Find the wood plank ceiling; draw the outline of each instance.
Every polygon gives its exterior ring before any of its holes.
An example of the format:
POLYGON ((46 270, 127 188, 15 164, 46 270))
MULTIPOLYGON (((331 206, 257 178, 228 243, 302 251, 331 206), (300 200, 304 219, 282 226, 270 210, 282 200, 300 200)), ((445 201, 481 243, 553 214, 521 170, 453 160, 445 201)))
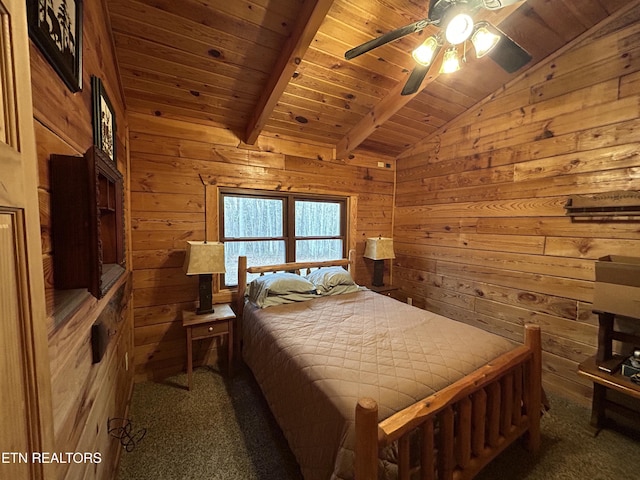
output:
POLYGON ((624 5, 628 0, 529 0, 495 11, 482 10, 478 15, 498 26, 533 56, 532 62, 514 74, 507 74, 489 58, 472 59, 454 74, 436 74, 433 68, 416 95, 402 97, 399 93, 415 65, 410 52, 436 29, 432 26, 349 61, 344 59, 344 51, 394 29, 427 17, 429 0, 127 0, 107 0, 126 101, 128 110, 228 128, 246 143, 253 143, 258 134, 288 138, 335 147, 338 158, 345 158, 356 148, 394 157, 575 38, 624 5))

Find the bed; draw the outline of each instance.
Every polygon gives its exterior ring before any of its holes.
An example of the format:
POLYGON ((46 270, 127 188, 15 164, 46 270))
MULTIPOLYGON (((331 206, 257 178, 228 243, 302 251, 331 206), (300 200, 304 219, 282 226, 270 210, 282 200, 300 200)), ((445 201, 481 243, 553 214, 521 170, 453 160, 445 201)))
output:
POLYGON ((254 267, 247 267, 246 257, 239 257, 238 327, 243 359, 252 371, 299 464, 305 480, 445 479, 473 478, 492 459, 521 436, 530 452, 537 452, 540 442, 540 414, 542 405, 540 329, 534 325, 525 325, 523 345, 477 328, 408 305, 366 289, 315 284, 313 291, 277 292, 275 277, 293 273, 302 278, 312 272, 353 271, 353 252, 348 259, 254 267), (265 280, 250 283, 249 293, 252 299, 273 297, 268 308, 246 300, 247 273, 264 275, 265 280))

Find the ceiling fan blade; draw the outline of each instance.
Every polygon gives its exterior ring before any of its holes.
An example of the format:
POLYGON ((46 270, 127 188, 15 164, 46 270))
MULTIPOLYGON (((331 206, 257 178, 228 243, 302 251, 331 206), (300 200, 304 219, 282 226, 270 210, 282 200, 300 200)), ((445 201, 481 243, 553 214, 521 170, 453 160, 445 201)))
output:
POLYGON ((513 73, 528 63, 532 60, 532 56, 525 50, 503 32, 493 25, 492 27, 501 37, 500 41, 497 44, 487 55, 493 60, 502 68, 509 73, 513 73))
POLYGON ((522 2, 524 0, 482 0, 482 6, 489 10, 497 10, 516 3, 522 2))
POLYGON ((429 19, 424 19, 386 33, 376 38, 366 42, 345 52, 345 59, 350 60, 371 50, 383 45, 408 35, 412 33, 419 32, 432 23, 429 19))
POLYGON ((431 65, 428 66, 416 65, 409 77, 402 90, 401 95, 410 95, 416 93, 421 85, 429 70, 431 65))

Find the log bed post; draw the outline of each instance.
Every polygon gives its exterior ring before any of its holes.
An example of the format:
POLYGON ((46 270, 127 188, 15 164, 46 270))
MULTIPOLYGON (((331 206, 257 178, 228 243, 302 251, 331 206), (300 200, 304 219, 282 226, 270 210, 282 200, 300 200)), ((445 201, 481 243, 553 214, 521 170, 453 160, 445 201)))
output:
POLYGON ((540 421, 542 405, 542 384, 541 379, 542 371, 541 336, 540 325, 528 324, 525 327, 525 337, 524 342, 526 346, 530 348, 532 355, 530 366, 530 381, 528 386, 530 390, 529 398, 530 404, 530 408, 527 412, 529 419, 529 427, 526 436, 526 441, 527 449, 532 453, 537 453, 540 447, 541 440, 540 425, 540 421))
POLYGON ((238 289, 236 301, 236 332, 234 332, 234 351, 237 359, 241 358, 241 353, 243 325, 244 300, 247 283, 247 256, 240 256, 238 259, 238 289))
POLYGON ((370 398, 362 398, 357 402, 355 413, 355 433, 356 437, 355 456, 355 480, 370 480, 378 478, 378 407, 376 401, 370 398))
POLYGON ((347 269, 353 279, 355 280, 356 276, 356 253, 355 249, 350 249, 348 253, 348 258, 347 256, 349 263, 347 269))

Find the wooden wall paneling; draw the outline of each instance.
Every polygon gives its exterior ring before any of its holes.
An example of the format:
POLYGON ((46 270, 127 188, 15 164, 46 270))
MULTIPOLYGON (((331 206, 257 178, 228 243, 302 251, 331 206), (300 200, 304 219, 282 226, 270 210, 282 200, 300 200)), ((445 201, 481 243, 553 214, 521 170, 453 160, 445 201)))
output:
POLYGON ((536 312, 523 308, 503 304, 484 298, 477 298, 475 305, 475 311, 481 314, 495 318, 500 318, 504 320, 522 325, 529 322, 537 324, 551 337, 560 337, 568 339, 591 346, 596 347, 597 327, 566 319, 543 313, 536 312))
MULTIPOLYGON (((178 138, 172 138, 154 135, 143 132, 136 132, 131 135, 131 151, 138 153, 137 158, 157 159, 166 161, 166 156, 212 161, 237 165, 277 168, 284 169, 284 155, 267 151, 249 150, 220 146, 214 146, 201 142, 178 138)), ((145 173, 151 174, 138 167, 131 175, 141 170, 145 173)))
MULTIPOLYGON (((483 233, 558 236, 568 236, 573 237, 577 236, 624 239, 637 239, 637 225, 633 222, 612 222, 607 224, 607 228, 603 230, 601 224, 597 222, 572 222, 569 217, 540 217, 536 219, 529 218, 525 220, 521 218, 514 218, 507 221, 502 218, 486 218, 478 220, 478 231, 483 233)), ((629 180, 622 186, 615 184, 609 189, 601 189, 602 192, 622 190, 633 188, 633 182, 629 180)), ((594 193, 587 183, 583 191, 589 194, 594 193)))
POLYGON ((623 144, 619 145, 596 149, 589 151, 563 155, 520 163, 514 166, 514 181, 518 182, 522 181, 558 177, 556 176, 588 172, 603 172, 610 170, 633 167, 638 164, 640 154, 637 150, 637 144, 623 144))
POLYGON ((636 72, 621 77, 620 80, 619 94, 620 98, 624 98, 632 95, 640 93, 640 72, 636 72))
MULTIPOLYGON (((182 122, 139 114, 131 113, 128 117, 130 129, 134 136, 142 132, 165 137, 198 141, 206 143, 212 142, 216 145, 225 145, 234 147, 239 144, 239 140, 233 133, 221 128, 194 124, 189 124, 182 122)), ((135 168, 135 161, 131 166, 135 168)))
MULTIPOLYGON (((637 247, 637 241, 632 239, 627 240, 618 238, 613 239, 607 238, 598 238, 585 236, 579 237, 557 237, 547 236, 545 243, 545 254, 551 256, 564 257, 585 258, 594 260, 607 255, 625 255, 637 247)), ((598 233, 593 232, 595 236, 598 233)))
POLYGON ((483 280, 500 285, 506 286, 514 284, 524 289, 546 294, 562 296, 590 302, 593 294, 593 286, 592 282, 548 275, 532 274, 515 270, 503 270, 499 268, 459 264, 439 260, 437 264, 437 272, 444 275, 449 275, 472 279, 478 281, 483 280))
POLYGON ((182 267, 184 260, 184 249, 167 249, 165 250, 143 250, 136 252, 132 255, 132 269, 136 270, 148 268, 169 268, 182 267))
MULTIPOLYGON (((204 224, 200 230, 172 230, 167 232, 163 235, 159 235, 154 231, 133 231, 131 235, 133 254, 136 255, 142 250, 149 250, 184 248, 185 241, 202 239, 204 236, 204 224)), ((182 255, 184 258, 184 251, 182 255)))
POLYGON ((454 262, 463 265, 474 265, 534 274, 542 274, 593 281, 595 271, 593 262, 582 259, 566 258, 528 254, 520 252, 492 251, 490 246, 482 250, 461 248, 454 246, 411 242, 409 245, 400 240, 398 243, 405 255, 413 257, 418 256, 436 261, 454 262))
MULTIPOLYGON (((145 98, 132 98, 127 104, 129 111, 147 115, 153 115, 165 118, 180 121, 188 120, 194 123, 198 124, 219 126, 221 121, 224 117, 216 113, 217 111, 206 105, 191 105, 195 108, 185 108, 181 106, 177 106, 178 100, 163 96, 158 99, 148 100, 145 94, 145 98)), ((227 128, 236 135, 247 115, 239 112, 234 112, 233 118, 227 128)))
POLYGON ((473 281, 466 278, 462 279, 451 277, 445 277, 441 283, 442 287, 451 290, 477 296, 479 298, 514 306, 526 309, 531 312, 548 314, 573 320, 580 316, 577 311, 577 301, 557 296, 522 290, 517 288, 502 286, 480 281, 473 281))
POLYGON ((640 250, 637 221, 571 221, 563 207, 568 196, 637 189, 639 160, 637 153, 640 99, 636 57, 638 25, 635 21, 603 22, 602 35, 597 28, 530 73, 525 74, 436 132, 397 160, 397 185, 394 235, 397 257, 394 263, 394 282, 428 309, 518 340, 517 325, 529 320, 542 324, 546 387, 558 393, 587 404, 592 387, 576 377, 577 364, 594 353, 597 342, 597 320, 591 311, 595 259, 606 254, 622 254, 640 250), (521 237, 539 248, 527 251, 526 243, 517 243, 521 237), (490 172, 511 171, 511 176, 492 176, 490 172))
POLYGON ((509 252, 536 254, 543 253, 544 243, 544 239, 521 235, 491 235, 470 233, 451 233, 429 232, 428 237, 424 239, 425 235, 416 229, 402 227, 395 230, 402 236, 403 241, 414 242, 418 244, 446 246, 456 246, 462 248, 468 248, 478 250, 499 250, 509 252))
POLYGON ((163 323, 170 322, 178 318, 183 309, 196 308, 196 300, 182 304, 175 304, 144 307, 136 307, 136 328, 163 323))
MULTIPOLYGON (((435 205, 423 204, 415 206, 396 206, 396 225, 403 225, 415 222, 416 218, 427 217, 431 221, 436 218, 448 218, 458 222, 470 216, 477 217, 494 217, 501 218, 550 216, 563 215, 566 202, 566 196, 558 196, 554 197, 531 198, 508 200, 500 199, 489 201, 467 202, 458 202, 447 204, 439 204, 435 205)), ((397 197, 403 196, 405 192, 401 191, 397 197)))

